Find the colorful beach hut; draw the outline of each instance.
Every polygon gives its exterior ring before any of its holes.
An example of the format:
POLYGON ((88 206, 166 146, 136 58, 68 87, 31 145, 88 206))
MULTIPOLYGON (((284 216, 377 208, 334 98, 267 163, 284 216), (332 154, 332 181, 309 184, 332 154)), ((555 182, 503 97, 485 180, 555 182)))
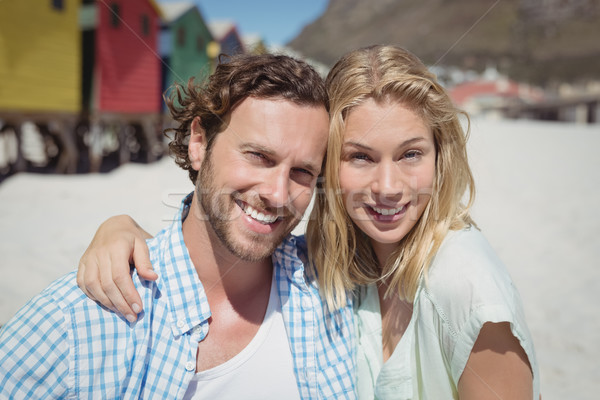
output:
POLYGON ((163 93, 175 83, 186 85, 189 79, 193 77, 198 80, 204 80, 210 73, 212 63, 207 50, 213 38, 198 7, 192 2, 176 2, 174 3, 160 3, 163 17, 159 39, 159 53, 162 59, 162 87, 163 93))
POLYGON ((106 135, 111 135, 115 138, 111 141, 118 144, 112 146, 113 153, 118 150, 118 164, 129 161, 130 156, 139 154, 148 161, 154 159, 160 145, 160 125, 161 61, 158 52, 158 41, 161 11, 155 0, 105 0, 101 1, 83 0, 84 5, 81 14, 83 59, 82 78, 82 110, 89 120, 90 130, 88 141, 92 143, 91 170, 98 170, 98 160, 107 154, 106 135))
POLYGON ((238 32, 236 25, 231 21, 224 21, 213 21, 209 22, 209 27, 213 37, 220 44, 220 53, 228 55, 232 55, 241 53, 245 53, 245 50, 243 42, 238 32))
POLYGON ((86 100, 86 106, 97 112, 112 112, 122 114, 157 113, 160 107, 157 95, 160 91, 160 59, 157 52, 160 9, 154 0, 124 0, 92 1, 84 0, 84 3, 95 5, 95 29, 88 29, 84 38, 84 47, 88 49, 85 55, 85 82, 90 98, 86 100), (91 74, 88 68, 92 68, 91 74))
MULTIPOLYGON (((26 163, 21 150, 21 127, 27 120, 40 125, 40 133, 60 148, 61 156, 56 169, 62 172, 73 172, 77 156, 71 135, 81 104, 81 81, 80 77, 81 51, 78 21, 80 0, 19 0, 17 1, 0 1, 0 133, 0 147, 9 142, 8 134, 16 144, 13 148, 15 154, 6 157, 9 161, 0 166, 3 171, 17 171, 26 169, 26 163)), ((7 153, 8 149, 0 148, 3 153, 7 153)))
POLYGON ((78 17, 80 0, 19 0, 19 1, 0 1, 0 109, 18 111, 45 111, 73 113, 80 111, 80 75, 81 53, 79 36, 78 17))
POLYGON ((257 34, 249 34, 243 36, 242 39, 244 43, 244 48, 247 53, 252 54, 264 54, 268 52, 267 46, 261 36, 257 34))

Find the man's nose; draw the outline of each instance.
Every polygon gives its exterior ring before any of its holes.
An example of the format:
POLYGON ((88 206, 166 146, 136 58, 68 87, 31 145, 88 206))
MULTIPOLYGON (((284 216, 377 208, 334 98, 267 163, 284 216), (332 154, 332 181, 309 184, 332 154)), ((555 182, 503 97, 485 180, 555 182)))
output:
POLYGON ((290 201, 290 173, 284 168, 273 168, 267 176, 265 184, 263 185, 264 191, 260 194, 268 206, 276 208, 286 207, 290 201))

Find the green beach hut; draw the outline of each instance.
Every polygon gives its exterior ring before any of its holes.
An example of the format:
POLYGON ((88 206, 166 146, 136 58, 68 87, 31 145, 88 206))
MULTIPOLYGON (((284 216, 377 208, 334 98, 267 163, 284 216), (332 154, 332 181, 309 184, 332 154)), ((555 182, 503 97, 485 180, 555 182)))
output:
POLYGON ((210 74, 212 63, 207 50, 213 38, 198 7, 192 2, 172 2, 168 3, 159 3, 164 16, 161 25, 161 31, 159 39, 159 51, 162 61, 162 76, 163 92, 176 83, 186 85, 189 79, 193 77, 198 80, 203 80, 210 74))

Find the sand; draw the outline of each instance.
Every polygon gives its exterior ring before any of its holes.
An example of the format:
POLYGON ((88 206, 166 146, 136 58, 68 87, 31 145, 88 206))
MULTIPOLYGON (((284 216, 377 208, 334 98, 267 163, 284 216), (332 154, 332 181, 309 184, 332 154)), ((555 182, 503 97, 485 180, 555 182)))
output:
MULTIPOLYGON (((561 399, 595 399, 600 390, 600 347, 597 342, 600 325, 600 313, 596 308, 600 301, 600 218, 594 211, 600 204, 600 158, 597 153, 600 148, 600 125, 579 126, 570 124, 517 121, 474 120, 470 144, 470 156, 477 184, 478 194, 473 214, 480 227, 507 266, 522 296, 530 329, 534 338, 540 368, 544 400, 561 399)), ((80 257, 100 223, 110 215, 128 213, 150 232, 156 232, 167 225, 183 195, 192 189, 186 173, 175 166, 172 160, 165 158, 151 165, 128 164, 106 174, 73 175, 69 176, 55 175, 17 174, 0 184, 0 289, 0 324, 4 323, 30 298, 58 277, 76 268, 80 257)))

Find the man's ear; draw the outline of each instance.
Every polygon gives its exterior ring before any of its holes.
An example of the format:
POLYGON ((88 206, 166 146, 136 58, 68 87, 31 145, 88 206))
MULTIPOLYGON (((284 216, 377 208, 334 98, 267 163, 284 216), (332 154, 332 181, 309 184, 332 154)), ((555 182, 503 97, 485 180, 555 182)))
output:
POLYGON ((188 147, 188 155, 191 165, 194 170, 199 171, 205 154, 207 142, 205 131, 201 124, 201 120, 198 116, 193 119, 190 128, 190 137, 188 147))

